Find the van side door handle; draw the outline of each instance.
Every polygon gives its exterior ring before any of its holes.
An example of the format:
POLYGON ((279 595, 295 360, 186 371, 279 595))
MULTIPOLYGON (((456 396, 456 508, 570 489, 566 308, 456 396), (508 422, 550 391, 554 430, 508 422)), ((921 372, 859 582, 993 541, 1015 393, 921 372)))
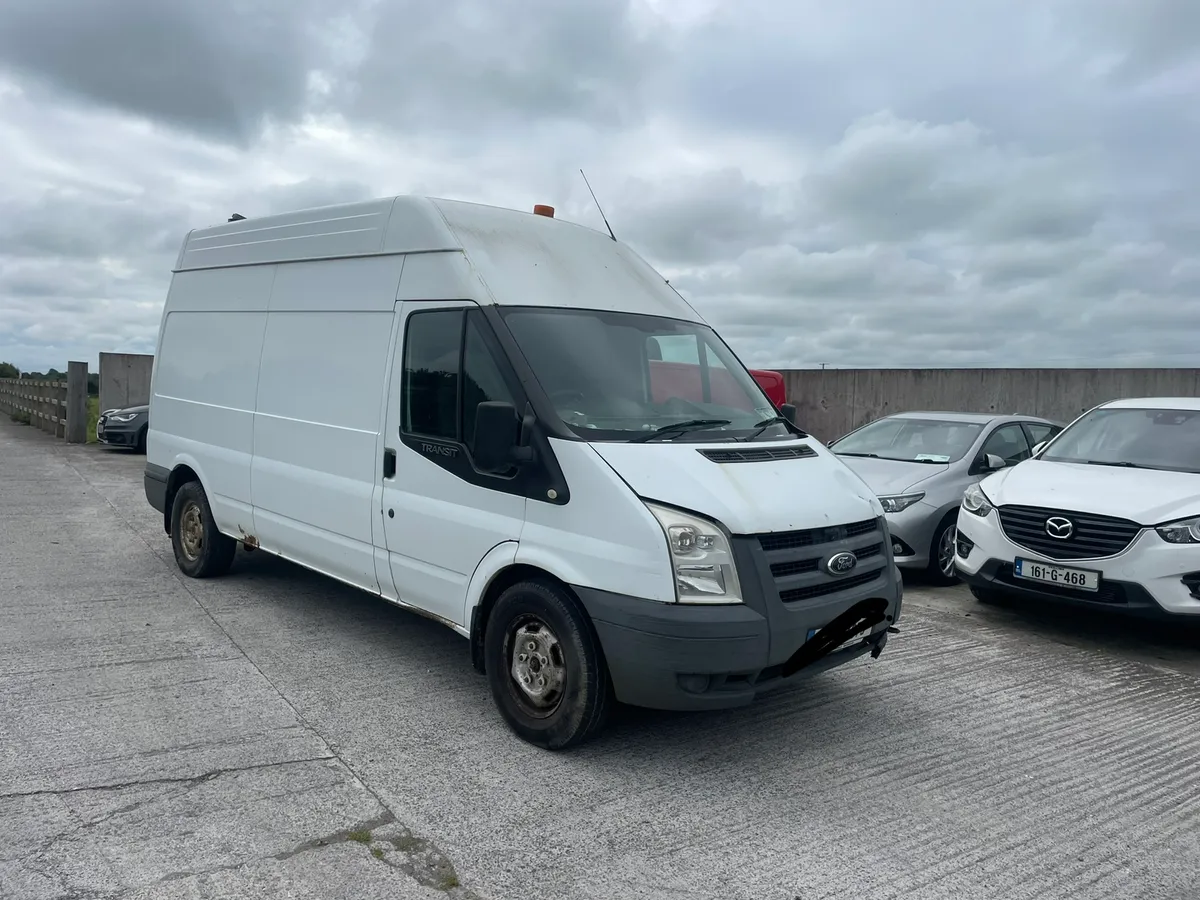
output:
POLYGON ((389 448, 385 448, 383 459, 383 478, 388 479, 393 478, 396 473, 396 450, 389 448))

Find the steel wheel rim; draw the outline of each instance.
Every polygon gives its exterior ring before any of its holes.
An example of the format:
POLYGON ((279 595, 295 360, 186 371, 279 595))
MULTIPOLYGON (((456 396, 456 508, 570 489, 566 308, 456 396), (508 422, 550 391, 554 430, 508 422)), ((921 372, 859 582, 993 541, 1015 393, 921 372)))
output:
POLYGON ((561 705, 565 692, 567 671, 562 646, 555 633, 545 621, 530 613, 520 617, 510 625, 505 638, 505 658, 508 666, 509 684, 514 697, 527 714, 536 718, 545 718, 553 714, 561 705))
POLYGON ((940 570, 945 577, 950 578, 955 576, 954 567, 956 536, 956 526, 952 525, 944 530, 938 547, 938 561, 940 570))
POLYGON ((185 556, 192 561, 198 559, 203 549, 203 525, 199 505, 193 501, 188 503, 183 510, 180 520, 180 546, 185 556))

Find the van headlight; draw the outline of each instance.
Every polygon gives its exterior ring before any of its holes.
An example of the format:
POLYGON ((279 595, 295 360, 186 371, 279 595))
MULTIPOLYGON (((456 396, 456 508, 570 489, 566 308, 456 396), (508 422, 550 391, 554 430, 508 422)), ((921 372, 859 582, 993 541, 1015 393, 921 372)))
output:
POLYGON ((976 483, 966 488, 961 503, 962 507, 969 512, 981 517, 985 517, 992 511, 993 506, 980 486, 976 483))
POLYGON ((1157 526, 1155 530, 1165 541, 1175 544, 1200 544, 1200 516, 1157 526))
POLYGON ((677 602, 691 604, 734 604, 743 602, 730 540, 716 522, 646 501, 648 508, 662 527, 667 539, 675 581, 677 602))

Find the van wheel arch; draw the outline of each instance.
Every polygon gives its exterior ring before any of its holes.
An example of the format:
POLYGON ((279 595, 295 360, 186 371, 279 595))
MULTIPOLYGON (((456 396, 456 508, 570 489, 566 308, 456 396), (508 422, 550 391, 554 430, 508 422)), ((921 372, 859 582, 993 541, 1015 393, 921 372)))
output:
POLYGON ((187 483, 194 481, 202 484, 198 474, 190 467, 186 465, 178 465, 171 472, 168 478, 165 500, 164 516, 164 530, 167 535, 171 536, 171 514, 176 494, 187 483))
POLYGON ((473 618, 482 648, 484 670, 494 702, 510 729, 524 741, 551 751, 568 750, 592 739, 604 728, 614 703, 613 684, 593 620, 570 586, 546 572, 526 565, 501 572, 507 585, 491 596, 494 583, 489 585, 487 612, 473 618))
POLYGON ((484 659, 484 638, 492 610, 501 594, 511 586, 524 581, 539 582, 565 592, 578 604, 594 633, 589 614, 570 585, 543 569, 527 564, 513 564, 501 570, 492 578, 472 612, 470 626, 471 663, 478 673, 487 674, 484 659))

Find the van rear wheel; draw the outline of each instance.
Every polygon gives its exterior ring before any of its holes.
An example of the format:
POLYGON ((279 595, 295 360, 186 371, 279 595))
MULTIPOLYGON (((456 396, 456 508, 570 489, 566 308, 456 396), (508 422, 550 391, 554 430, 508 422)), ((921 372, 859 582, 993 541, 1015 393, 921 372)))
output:
POLYGON ((611 686, 599 642, 587 617, 575 600, 560 588, 538 581, 525 581, 509 587, 501 594, 489 617, 484 636, 485 667, 495 703, 511 729, 525 741, 552 750, 563 750, 583 743, 603 728, 611 701, 611 686))
POLYGON ((232 567, 238 543, 217 529, 207 497, 199 482, 192 481, 183 485, 176 493, 172 504, 171 539, 176 562, 182 572, 192 578, 205 578, 223 575, 232 567))

